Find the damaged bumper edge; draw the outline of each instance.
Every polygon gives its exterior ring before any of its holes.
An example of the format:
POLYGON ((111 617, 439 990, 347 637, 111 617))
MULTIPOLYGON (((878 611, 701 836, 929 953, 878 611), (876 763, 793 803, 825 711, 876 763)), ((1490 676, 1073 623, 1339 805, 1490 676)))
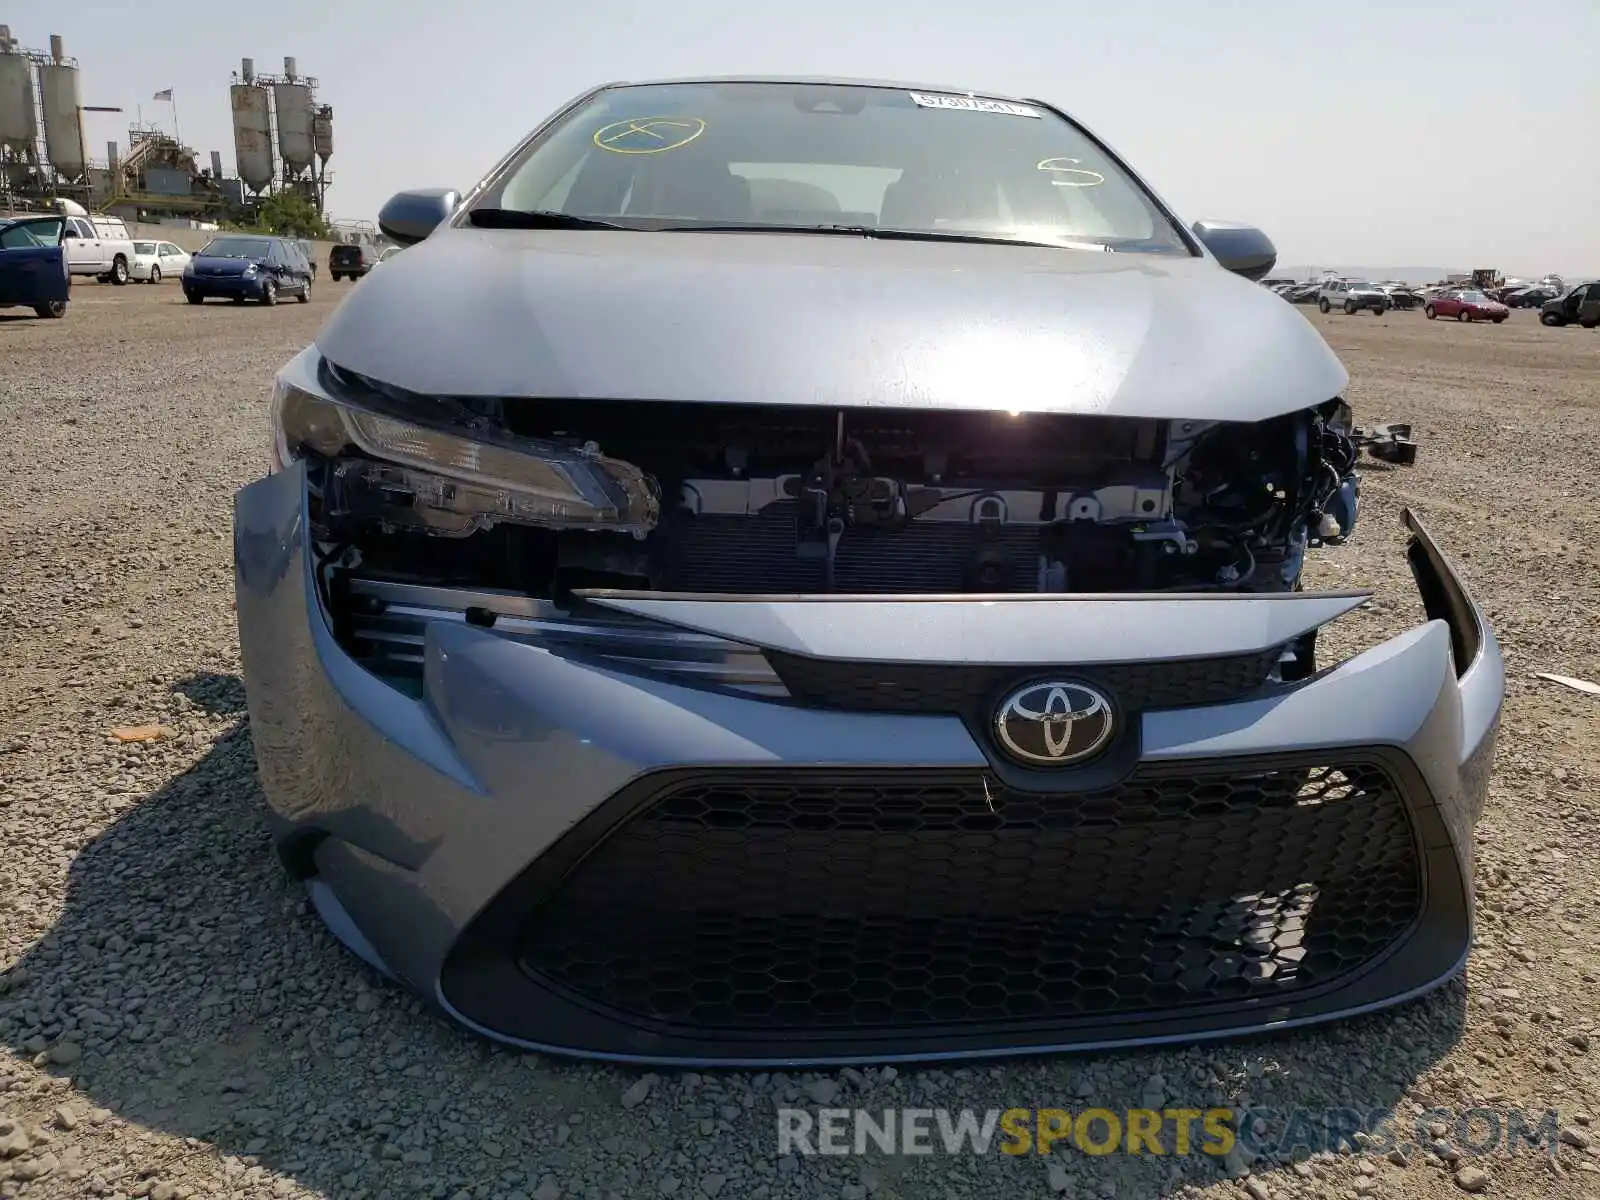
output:
MULTIPOLYGON (((1306 680, 1201 704, 1160 690, 1173 672, 1194 670, 1198 697, 1216 681, 1195 666, 1258 657, 1360 605, 1367 592, 1228 596, 744 597, 595 592, 590 601, 658 642, 729 649, 717 662, 760 665, 695 680, 539 639, 537 612, 514 619, 527 637, 474 626, 442 596, 414 627, 420 684, 408 693, 367 668, 341 646, 318 588, 302 467, 295 465, 241 490, 234 513, 238 617, 252 731, 275 839, 288 865, 312 883, 317 908, 347 946, 484 1035, 524 1047, 626 1061, 753 1065, 933 1059, 1194 1040, 1311 1023, 1377 1009, 1428 991, 1458 971, 1471 940, 1473 827, 1482 812, 1505 685, 1499 648, 1480 611, 1424 527, 1408 511, 1409 557, 1429 621, 1306 680), (751 861, 794 872, 790 892, 815 920, 905 919, 901 945, 924 928, 895 905, 912 902, 981 940, 1007 913, 1044 937, 1080 922, 1082 960, 1067 972, 1012 957, 1012 995, 924 987, 938 1002, 900 1022, 898 985, 858 940, 852 977, 884 985, 834 1021, 785 1006, 800 981, 686 980, 683 1002, 609 975, 626 956, 568 962, 559 931, 538 913, 593 912, 591 934, 613 928, 619 883, 633 877, 674 903, 712 905, 711 883, 733 881, 746 900, 717 936, 745 937, 737 920, 789 920, 767 897, 776 877, 742 878, 751 861), (997 755, 982 720, 991 682, 1076 670, 1125 682, 1122 742, 1079 776, 1020 770, 997 755), (878 670, 901 681, 974 679, 974 706, 856 703, 848 686, 827 704, 811 702, 817 679, 867 680, 878 670), (924 894, 915 855, 895 857, 917 832, 956 851, 947 888, 924 894), (1152 898, 1178 887, 1209 941, 1165 925, 1128 880, 1144 877, 1152 898), (1070 887, 1091 849, 1123 901, 1112 913, 1070 887), (1312 799, 1272 790, 1327 770, 1371 783, 1312 799), (859 895, 827 872, 842 865, 899 890, 859 895), (720 826, 695 818, 737 794, 756 798, 720 826), (1118 953, 1152 963, 1133 990, 1117 982, 1118 953), (938 825, 972 788, 987 807, 973 819, 938 825), (1351 883, 1388 872, 1381 905, 1351 883), (871 826, 888 810, 916 814, 910 827, 871 826), (763 827, 748 814, 788 804, 787 816, 763 827), (695 871, 660 874, 685 847, 695 871), (1261 910, 1248 928, 1230 923, 1244 902, 1261 910), (1031 1015, 1016 1006, 1031 979, 1039 992, 1031 1015), (1039 886, 1017 890, 1016 854, 1039 886), (851 1025, 880 1002, 888 1023, 851 1025)), ((691 958, 675 966, 708 972, 722 960, 691 958)), ((827 962, 802 960, 803 973, 827 974, 827 962)))

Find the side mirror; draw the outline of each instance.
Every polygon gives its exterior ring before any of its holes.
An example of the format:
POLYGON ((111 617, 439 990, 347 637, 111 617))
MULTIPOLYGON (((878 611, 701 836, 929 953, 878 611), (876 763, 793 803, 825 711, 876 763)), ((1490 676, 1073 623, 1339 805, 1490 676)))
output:
POLYGON ((441 223, 449 218, 460 205, 461 195, 453 189, 425 189, 399 192, 384 204, 377 219, 380 231, 388 238, 403 245, 410 245, 422 241, 441 223))
POLYGON ((79 238, 79 234, 76 229, 67 226, 62 233, 62 240, 79 238))
POLYGON ((1262 278, 1272 270, 1277 258, 1276 247, 1263 231, 1252 226, 1219 221, 1196 221, 1191 228, 1195 235, 1225 268, 1253 281, 1262 278))

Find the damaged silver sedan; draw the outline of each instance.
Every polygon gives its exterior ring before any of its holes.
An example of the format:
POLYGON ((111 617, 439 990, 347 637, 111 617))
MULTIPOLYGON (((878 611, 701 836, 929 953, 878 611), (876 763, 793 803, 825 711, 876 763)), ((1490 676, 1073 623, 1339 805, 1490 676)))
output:
POLYGON ((1410 562, 1429 620, 1344 662, 1318 661, 1316 634, 1371 594, 1302 590, 1306 554, 1332 552, 1357 526, 1361 454, 1411 461, 1409 429, 1355 425, 1341 364, 1303 316, 1251 282, 1272 268, 1272 243, 1247 226, 1181 222, 1100 140, 1048 104, 930 88, 817 80, 713 79, 601 87, 556 112, 470 192, 403 192, 383 210, 384 233, 412 247, 350 297, 274 384, 274 470, 239 493, 236 515, 238 614, 253 735, 279 854, 346 946, 468 1027, 513 1045, 626 1061, 782 1065, 945 1058, 1200 1039, 1345 1017, 1422 994, 1459 970, 1471 939, 1473 830, 1484 800, 1505 683, 1497 643, 1444 555, 1410 514, 1410 562))

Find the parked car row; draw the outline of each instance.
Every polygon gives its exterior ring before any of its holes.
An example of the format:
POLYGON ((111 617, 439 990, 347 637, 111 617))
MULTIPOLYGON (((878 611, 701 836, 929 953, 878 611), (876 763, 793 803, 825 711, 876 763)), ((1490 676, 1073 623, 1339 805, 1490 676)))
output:
POLYGON ((1600 325, 1600 280, 1561 291, 1548 284, 1500 289, 1462 285, 1434 285, 1419 289, 1400 282, 1376 283, 1364 280, 1331 278, 1310 282, 1275 280, 1262 281, 1270 290, 1292 304, 1315 304, 1323 314, 1337 309, 1351 315, 1367 311, 1381 315, 1393 310, 1407 310, 1421 307, 1427 319, 1452 318, 1462 322, 1488 321, 1497 325, 1505 321, 1514 307, 1538 308, 1541 322, 1549 327, 1575 323, 1589 329, 1600 325))
MULTIPOLYGON (((29 307, 40 317, 61 318, 68 309, 72 276, 90 276, 121 285, 133 280, 156 285, 169 278, 179 279, 186 301, 196 305, 213 298, 272 305, 285 296, 309 303, 317 273, 314 245, 298 238, 232 233, 218 234, 192 255, 170 241, 128 238, 125 224, 116 218, 89 217, 67 212, 0 220, 0 308, 29 307)), ((335 279, 360 277, 400 252, 401 246, 335 245, 330 254, 330 273, 335 279)))
POLYGON ((1312 282, 1274 281, 1269 285, 1272 291, 1291 303, 1317 305, 1323 313, 1336 308, 1350 314, 1366 311, 1381 313, 1394 309, 1407 310, 1419 307, 1423 301, 1421 294, 1404 282, 1375 283, 1363 280, 1331 279, 1312 282))
POLYGON ((1541 323, 1552 327, 1575 323, 1585 328, 1600 327, 1600 280, 1559 289, 1544 283, 1530 287, 1504 288, 1441 285, 1424 289, 1424 310, 1429 319, 1451 317, 1464 322, 1487 320, 1499 324, 1508 317, 1512 308, 1522 307, 1539 309, 1541 323))

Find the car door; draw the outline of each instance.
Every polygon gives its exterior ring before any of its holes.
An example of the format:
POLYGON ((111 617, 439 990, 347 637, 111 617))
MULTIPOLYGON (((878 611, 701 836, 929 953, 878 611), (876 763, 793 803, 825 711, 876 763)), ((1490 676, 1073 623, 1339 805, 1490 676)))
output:
POLYGON ((65 254, 71 272, 75 274, 98 274, 100 270, 100 257, 98 237, 91 223, 76 217, 67 217, 65 221, 65 228, 63 232, 65 254))
POLYGON ((1437 314, 1441 316, 1455 316, 1461 307, 1454 292, 1447 291, 1438 295, 1434 301, 1434 307, 1437 314))
POLYGON ((188 261, 188 256, 181 248, 171 243, 161 243, 159 247, 159 259, 163 276, 180 277, 188 261))
POLYGON ((295 285, 298 291, 303 291, 309 287, 311 279, 311 269, 309 261, 301 245, 297 242, 292 242, 287 244, 291 254, 295 277, 295 285))
POLYGON ((0 304, 13 304, 31 307, 68 300, 70 282, 68 277, 63 236, 66 220, 58 216, 19 220, 0 229, 0 304))
POLYGON ((1575 290, 1576 298, 1572 305, 1573 310, 1571 319, 1580 323, 1590 323, 1600 321, 1600 284, 1591 283, 1575 290))
POLYGON ((93 229, 98 253, 98 259, 103 270, 111 270, 117 251, 117 243, 128 240, 126 228, 120 220, 101 217, 93 218, 87 218, 93 229))
POLYGON ((278 243, 276 250, 280 266, 279 283, 281 288, 297 293, 301 283, 301 273, 298 263, 298 250, 293 242, 286 240, 278 243))
POLYGON ((298 262, 298 249, 292 241, 284 241, 279 244, 278 253, 282 266, 279 285, 292 291, 298 292, 301 280, 301 273, 298 262))
POLYGON ((296 263, 296 253, 292 242, 283 240, 275 243, 273 255, 276 266, 276 276, 280 289, 285 289, 291 292, 297 292, 300 284, 300 275, 296 263))
POLYGON ((274 240, 268 243, 268 251, 263 264, 263 268, 268 275, 281 290, 286 284, 284 264, 285 256, 281 242, 274 240))

